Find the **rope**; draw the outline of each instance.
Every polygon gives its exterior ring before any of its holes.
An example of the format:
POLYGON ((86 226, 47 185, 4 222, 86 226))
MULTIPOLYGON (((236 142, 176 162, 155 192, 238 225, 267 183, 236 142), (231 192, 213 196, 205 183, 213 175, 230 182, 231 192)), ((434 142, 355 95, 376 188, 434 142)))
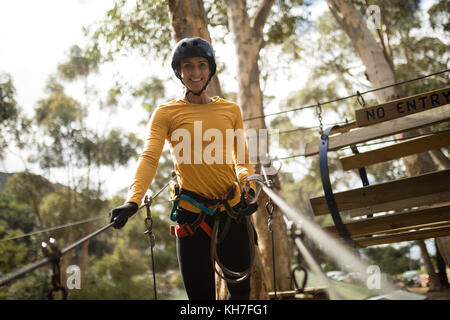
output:
MULTIPOLYGON (((35 270, 45 265, 54 261, 54 258, 50 257, 47 257, 36 262, 24 267, 17 271, 0 278, 0 287, 16 279, 21 277, 27 273, 35 270)), ((115 222, 110 222, 110 223, 88 235, 74 243, 61 250, 60 251, 59 257, 61 257, 70 251, 76 248, 105 231, 114 225, 115 222)), ((169 185, 170 181, 151 198, 153 199, 155 198, 169 185)), ((138 211, 147 205, 145 203, 139 207, 138 211)), ((94 219, 99 219, 99 217, 95 217, 94 219)), ((171 178, 172 181, 176 176, 171 178)), ((80 221, 75 223, 81 223, 80 221)))
POLYGON ((35 235, 47 232, 66 228, 86 223, 98 220, 103 218, 107 218, 108 217, 103 215, 101 216, 95 217, 77 221, 57 226, 28 233, 24 234, 20 236, 17 236, 4 239, 1 239, 0 242, 3 242, 13 240, 21 239, 26 237, 35 235))
MULTIPOLYGON (((450 71, 450 69, 444 70, 429 74, 403 81, 381 87, 372 89, 362 92, 358 92, 354 94, 324 102, 319 105, 322 106, 333 103, 356 97, 363 100, 362 95, 386 89, 391 87, 398 86, 423 79, 437 75, 448 72, 450 71)), ((310 108, 318 108, 319 104, 315 104, 313 105, 309 105, 281 111, 267 114, 265 115, 251 117, 243 119, 243 121, 249 121, 264 118, 271 116, 283 114, 291 112, 298 111, 310 108)))
MULTIPOLYGON (((377 145, 391 142, 395 142, 407 140, 416 138, 432 134, 437 134, 446 132, 450 131, 450 129, 444 129, 446 130, 442 130, 424 133, 420 134, 410 137, 395 138, 395 139, 386 140, 370 143, 360 144, 359 147, 363 147, 377 145)), ((279 158, 275 157, 273 160, 275 161, 278 160, 286 160, 299 157, 304 157, 307 155, 305 154, 293 154, 295 155, 291 155, 284 157, 279 158)), ((350 146, 339 149, 341 150, 347 150, 351 148, 350 146)))

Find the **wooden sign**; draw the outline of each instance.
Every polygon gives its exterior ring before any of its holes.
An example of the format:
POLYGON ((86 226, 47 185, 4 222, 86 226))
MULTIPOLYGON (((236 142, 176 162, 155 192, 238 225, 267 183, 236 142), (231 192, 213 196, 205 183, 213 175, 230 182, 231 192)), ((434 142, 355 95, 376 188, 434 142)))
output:
POLYGON ((355 116, 358 127, 362 127, 389 120, 428 110, 434 108, 442 106, 450 103, 450 87, 432 91, 413 96, 395 100, 382 104, 377 105, 356 110, 355 116))

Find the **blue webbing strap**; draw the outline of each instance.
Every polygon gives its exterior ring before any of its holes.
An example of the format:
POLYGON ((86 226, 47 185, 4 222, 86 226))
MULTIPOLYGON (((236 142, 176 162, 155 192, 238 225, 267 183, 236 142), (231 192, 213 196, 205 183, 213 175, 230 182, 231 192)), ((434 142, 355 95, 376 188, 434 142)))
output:
POLYGON ((325 130, 322 135, 319 146, 319 156, 320 170, 323 188, 327 204, 328 207, 336 227, 341 237, 351 246, 356 247, 356 245, 353 241, 348 231, 341 218, 340 214, 334 195, 331 184, 329 175, 328 160, 327 158, 329 134, 332 129, 336 127, 336 125, 325 130))

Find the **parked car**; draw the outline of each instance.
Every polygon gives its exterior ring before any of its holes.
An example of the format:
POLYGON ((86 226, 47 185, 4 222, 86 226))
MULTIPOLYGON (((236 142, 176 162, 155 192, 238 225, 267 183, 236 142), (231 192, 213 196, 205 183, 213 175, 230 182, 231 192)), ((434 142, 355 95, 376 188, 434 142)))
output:
POLYGON ((350 281, 353 282, 358 282, 362 281, 362 277, 361 273, 357 272, 350 272, 348 275, 350 281))
POLYGON ((402 279, 405 285, 408 286, 415 286, 419 284, 419 274, 415 271, 406 271, 403 273, 403 277, 402 279))
POLYGON ((327 272, 326 275, 328 278, 339 281, 346 281, 348 277, 348 276, 345 272, 341 271, 329 271, 331 272, 327 272))

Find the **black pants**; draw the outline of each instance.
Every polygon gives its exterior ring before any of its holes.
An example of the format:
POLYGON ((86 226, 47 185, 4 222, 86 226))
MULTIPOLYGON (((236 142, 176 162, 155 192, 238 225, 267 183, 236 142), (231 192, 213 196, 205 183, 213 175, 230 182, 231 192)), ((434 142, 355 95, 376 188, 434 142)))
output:
MULTIPOLYGON (((199 226, 194 235, 182 238, 177 238, 177 255, 185 288, 189 299, 192 300, 213 300, 216 298, 215 291, 215 273, 211 262, 210 251, 210 238, 199 226)), ((239 223, 232 219, 231 220, 230 228, 222 242, 217 245, 217 254, 219 259, 224 266, 233 271, 241 272, 249 268, 250 262, 250 252, 247 228, 245 218, 239 223)), ((227 283, 228 293, 228 299, 237 300, 248 300, 250 292, 250 277, 238 284, 227 283)), ((198 214, 187 212, 179 208, 177 221, 181 224, 192 222, 198 214)), ((224 228, 228 216, 224 213, 220 213, 219 235, 219 239, 224 228)), ((214 217, 207 216, 205 220, 213 229, 214 217)))

